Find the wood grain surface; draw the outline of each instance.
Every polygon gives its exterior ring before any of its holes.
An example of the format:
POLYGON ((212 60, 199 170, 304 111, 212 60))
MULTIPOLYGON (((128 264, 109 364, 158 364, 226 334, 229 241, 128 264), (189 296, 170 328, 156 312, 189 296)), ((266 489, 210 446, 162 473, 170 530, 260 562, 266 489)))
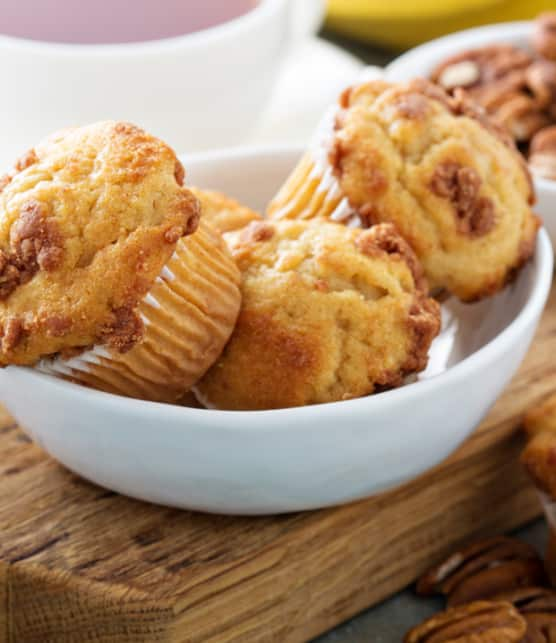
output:
POLYGON ((556 388, 552 343, 556 341, 556 293, 555 289, 532 348, 518 375, 483 423, 457 453, 435 469, 396 490, 340 508, 275 517, 249 518, 208 516, 153 506, 125 498, 86 482, 57 465, 26 437, 4 410, 0 409, 0 639, 9 643, 81 643, 305 641, 410 584, 424 568, 462 542, 478 536, 508 531, 536 517, 541 510, 516 458, 522 446, 518 428, 525 409, 556 388))

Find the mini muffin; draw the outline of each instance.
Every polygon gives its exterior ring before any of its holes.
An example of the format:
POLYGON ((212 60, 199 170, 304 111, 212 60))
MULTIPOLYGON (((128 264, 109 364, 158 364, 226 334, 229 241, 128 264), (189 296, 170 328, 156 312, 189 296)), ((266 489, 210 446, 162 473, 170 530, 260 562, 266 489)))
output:
POLYGON ((221 233, 224 234, 236 231, 246 226, 253 221, 258 221, 262 220, 261 215, 231 198, 219 192, 210 190, 204 190, 194 187, 189 188, 199 201, 201 205, 203 219, 208 222, 221 233))
POLYGON ((533 195, 531 180, 525 163, 507 133, 490 122, 479 108, 466 101, 461 91, 451 98, 441 89, 421 79, 405 84, 392 84, 381 81, 368 82, 345 91, 324 119, 308 151, 269 206, 269 215, 276 219, 310 219, 318 216, 357 227, 367 227, 382 222, 393 222, 422 262, 431 288, 447 290, 464 301, 473 301, 495 293, 505 285, 532 254, 539 222, 531 210, 533 195))
POLYGON ((28 153, 2 181, 0 199, 0 323, 1 333, 0 364, 41 364, 42 369, 106 390, 154 400, 175 400, 210 366, 228 339, 239 309, 239 273, 219 234, 207 224, 198 225, 200 208, 197 199, 183 186, 184 170, 173 151, 165 144, 129 123, 105 122, 57 133, 28 153))
POLYGON ((242 306, 236 327, 221 357, 194 389, 203 405, 224 409, 273 409, 349 399, 369 394, 386 387, 400 386, 406 376, 424 370, 430 345, 440 328, 439 305, 427 297, 421 266, 412 251, 390 223, 362 231, 319 220, 313 222, 295 221, 254 222, 228 240, 242 274, 242 306))

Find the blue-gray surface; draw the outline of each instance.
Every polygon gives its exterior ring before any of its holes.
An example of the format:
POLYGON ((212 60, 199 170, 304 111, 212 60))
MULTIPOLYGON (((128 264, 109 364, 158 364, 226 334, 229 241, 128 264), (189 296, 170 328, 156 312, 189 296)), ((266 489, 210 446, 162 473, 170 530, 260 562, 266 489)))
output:
MULTIPOLYGON (((399 643, 407 630, 442 608, 443 603, 439 600, 423 599, 419 598, 409 589, 359 615, 325 635, 315 640, 314 643, 399 643)), ((526 528, 515 532, 514 536, 531 543, 542 553, 544 549, 547 532, 544 521, 539 520, 526 528)))

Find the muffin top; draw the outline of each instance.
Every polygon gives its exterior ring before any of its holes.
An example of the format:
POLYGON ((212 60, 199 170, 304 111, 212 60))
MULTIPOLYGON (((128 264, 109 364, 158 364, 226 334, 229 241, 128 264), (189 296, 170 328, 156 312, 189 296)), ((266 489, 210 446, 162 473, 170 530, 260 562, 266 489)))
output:
POLYGON ((373 392, 376 388, 400 385, 407 374, 421 370, 426 366, 430 343, 439 330, 439 309, 436 302, 427 298, 421 266, 408 246, 389 223, 363 231, 320 220, 294 221, 253 222, 243 230, 227 237, 242 275, 242 306, 235 330, 221 357, 198 384, 196 389, 202 402, 222 409, 269 409, 354 398, 373 392))
POLYGON ((200 189, 192 186, 190 190, 200 202, 203 218, 207 221, 222 234, 236 231, 244 227, 253 221, 262 220, 261 215, 224 194, 216 191, 200 189))
POLYGON ((111 121, 56 133, 28 152, 0 182, 0 364, 33 364, 43 356, 102 343, 123 352, 142 338, 143 324, 135 309, 174 251, 177 241, 196 230, 199 214, 198 200, 183 186, 184 171, 174 152, 164 143, 131 124, 111 121))
POLYGON ((423 79, 404 84, 392 84, 381 81, 365 83, 343 93, 336 117, 328 157, 335 176, 353 211, 356 222, 364 227, 385 221, 394 223, 402 236, 408 241, 422 262, 431 287, 447 289, 464 301, 478 300, 499 290, 533 252, 536 233, 539 224, 530 207, 534 199, 531 181, 526 165, 507 132, 490 121, 481 109, 467 100, 459 89, 453 97, 423 79))

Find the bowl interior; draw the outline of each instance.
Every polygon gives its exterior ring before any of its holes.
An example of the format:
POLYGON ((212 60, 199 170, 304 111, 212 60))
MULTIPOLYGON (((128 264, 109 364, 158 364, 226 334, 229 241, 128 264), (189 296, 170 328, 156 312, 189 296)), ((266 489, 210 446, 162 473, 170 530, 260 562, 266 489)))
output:
MULTIPOLYGON (((416 377, 408 378, 407 385, 436 376, 461 362, 494 339, 517 317, 531 294, 535 275, 530 264, 521 274, 518 280, 496 296, 475 304, 463 304, 452 298, 442 304, 442 330, 431 346, 428 368, 416 377)), ((285 147, 271 150, 246 149, 242 151, 233 150, 192 156, 183 158, 189 185, 219 190, 263 213, 265 206, 281 185, 303 152, 297 148, 285 147)))

